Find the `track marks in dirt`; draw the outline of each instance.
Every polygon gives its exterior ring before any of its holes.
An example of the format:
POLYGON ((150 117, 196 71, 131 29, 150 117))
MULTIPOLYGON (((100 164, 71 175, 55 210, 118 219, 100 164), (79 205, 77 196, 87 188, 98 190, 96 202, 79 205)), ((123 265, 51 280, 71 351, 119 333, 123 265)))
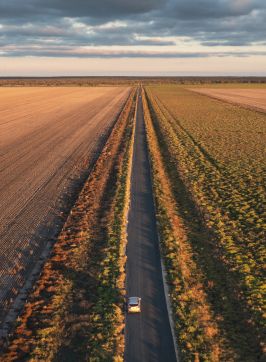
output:
POLYGON ((129 93, 129 88, 113 87, 103 88, 17 88, 0 90, 0 160, 0 198, 1 202, 0 231, 1 248, 0 255, 0 299, 1 307, 8 305, 7 300, 16 293, 25 280, 25 276, 40 253, 47 239, 52 237, 56 230, 54 223, 55 216, 60 210, 63 198, 70 192, 75 180, 79 179, 91 166, 100 148, 122 107, 129 93))
POLYGON ((225 89, 221 88, 217 89, 209 88, 197 88, 193 89, 190 89, 196 92, 222 100, 228 101, 228 102, 246 106, 260 110, 266 112, 266 89, 225 89))

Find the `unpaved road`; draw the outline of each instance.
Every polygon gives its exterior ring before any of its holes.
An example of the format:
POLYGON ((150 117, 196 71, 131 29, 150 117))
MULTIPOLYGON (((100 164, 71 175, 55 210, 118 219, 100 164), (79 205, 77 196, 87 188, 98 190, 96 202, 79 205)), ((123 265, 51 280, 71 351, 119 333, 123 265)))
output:
POLYGON ((240 105, 244 105, 249 107, 258 109, 266 112, 266 89, 244 89, 218 88, 220 89, 214 88, 194 88, 190 90, 192 90, 199 93, 223 100, 240 105))
POLYGON ((0 323, 5 311, 11 302, 10 298, 14 296, 25 281, 25 277, 32 267, 48 239, 53 237, 56 232, 55 221, 58 225, 58 215, 67 205, 66 201, 74 191, 74 187, 88 171, 108 134, 129 93, 130 89, 109 87, 97 88, 72 88, 0 88, 0 244, 0 323))
POLYGON ((159 245, 156 228, 156 220, 153 199, 151 179, 146 136, 143 115, 142 101, 139 96, 138 103, 132 173, 131 184, 131 200, 128 221, 127 263, 126 270, 127 277, 126 286, 127 296, 138 296, 142 298, 142 312, 139 314, 126 314, 126 335, 125 358, 125 362, 142 362, 146 361, 155 362, 172 362, 176 361, 176 357, 164 292, 159 245))

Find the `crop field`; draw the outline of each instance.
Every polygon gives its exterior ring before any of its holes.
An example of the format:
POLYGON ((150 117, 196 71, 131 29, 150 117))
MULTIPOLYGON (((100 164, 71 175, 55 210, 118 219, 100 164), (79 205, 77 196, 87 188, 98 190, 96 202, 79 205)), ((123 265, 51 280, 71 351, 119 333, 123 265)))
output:
POLYGON ((255 108, 259 110, 266 111, 266 89, 264 88, 259 89, 249 88, 250 89, 224 88, 220 87, 221 88, 199 88, 191 89, 200 93, 216 98, 237 104, 248 106, 252 108, 255 108))
POLYGON ((71 191, 89 170, 98 154, 116 119, 123 107, 130 92, 130 88, 123 87, 85 88, 16 88, 0 89, 0 96, 0 172, 1 176, 0 195, 1 205, 0 228, 0 296, 1 316, 25 281, 25 277, 38 258, 47 240, 53 238, 57 231, 57 226, 60 220, 56 219, 63 212, 70 197, 71 191))
POLYGON ((19 319, 5 354, 0 354, 0 361, 40 360, 45 361, 59 360, 100 361, 122 360, 124 341, 122 331, 124 327, 123 306, 123 288, 125 277, 125 259, 124 251, 126 239, 126 218, 129 201, 129 185, 134 129, 134 117, 136 96, 133 88, 114 126, 111 133, 79 195, 55 243, 51 256, 47 261, 19 319))
MULTIPOLYGON (((194 355, 202 356, 203 360, 262 360, 263 334, 265 305, 263 301, 264 286, 263 281, 263 269, 265 257, 265 174, 266 114, 243 108, 216 100, 179 87, 171 86, 147 87, 146 119, 151 156, 154 161, 153 174, 156 196, 163 252, 165 256, 172 296, 179 345, 184 359, 189 361, 194 355)), ((257 101, 251 102, 254 92, 257 96, 261 92, 244 91, 246 98, 250 92, 249 105, 257 106, 257 101)))
MULTIPOLYGON (((47 243, 51 243, 51 248, 29 290, 15 323, 10 323, 0 343, 0 361, 45 360, 113 361, 134 360, 136 348, 143 360, 164 358, 162 344, 175 341, 181 361, 210 362, 263 362, 266 347, 263 338, 265 330, 265 246, 266 214, 265 176, 266 162, 265 151, 266 137, 265 88, 247 84, 245 88, 238 84, 216 85, 147 81, 140 86, 113 85, 98 87, 6 87, 0 88, 0 172, 1 176, 0 193, 1 206, 0 227, 0 320, 24 285, 47 243), (139 294, 142 299, 141 315, 126 316, 126 300, 130 292, 139 294), (162 324, 167 321, 166 332, 161 339, 162 324), (128 342, 133 346, 133 355, 129 353, 128 342), (129 273, 129 265, 133 265, 134 275, 129 273), (154 220, 153 224, 146 222, 151 215, 154 220)), ((176 351, 172 351, 166 359, 175 360, 176 351)))

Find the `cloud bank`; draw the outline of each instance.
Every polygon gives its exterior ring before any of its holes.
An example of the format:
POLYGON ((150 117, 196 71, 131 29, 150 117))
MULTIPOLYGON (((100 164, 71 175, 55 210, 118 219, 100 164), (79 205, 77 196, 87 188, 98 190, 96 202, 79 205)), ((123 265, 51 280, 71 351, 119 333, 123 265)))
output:
POLYGON ((0 0, 0 56, 16 57, 21 56, 76 57, 141 57, 192 58, 217 56, 221 57, 234 55, 241 57, 252 55, 265 55, 266 13, 266 2, 262 0, 110 0, 97 1, 93 0, 8 0, 0 0))

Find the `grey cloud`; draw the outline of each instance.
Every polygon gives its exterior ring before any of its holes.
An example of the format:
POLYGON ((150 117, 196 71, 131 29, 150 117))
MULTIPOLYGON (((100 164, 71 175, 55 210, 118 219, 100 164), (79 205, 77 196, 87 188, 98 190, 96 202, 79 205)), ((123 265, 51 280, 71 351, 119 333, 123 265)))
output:
POLYGON ((174 1, 169 1, 168 9, 171 11, 168 13, 174 15, 181 19, 204 19, 209 18, 214 19, 228 17, 232 17, 250 14, 251 11, 265 7, 264 2, 260 0, 198 0, 174 1))
POLYGON ((37 17, 82 17, 111 19, 126 16, 137 16, 143 14, 157 11, 163 16, 173 16, 178 19, 221 18, 228 16, 238 16, 248 14, 252 11, 257 9, 261 9, 266 7, 264 0, 133 0, 102 0, 98 1, 94 0, 26 0, 0 0, 0 18, 18 18, 20 17, 32 19, 33 14, 37 17))
POLYGON ((147 37, 145 38, 141 38, 141 34, 135 33, 133 29, 124 29, 124 27, 110 28, 107 30, 103 28, 92 27, 92 30, 87 33, 83 27, 81 30, 66 24, 62 21, 61 26, 33 25, 28 24, 23 27, 18 27, 13 25, 9 26, 4 26, 1 32, 2 44, 22 44, 26 46, 30 44, 39 44, 41 45, 52 41, 51 46, 56 44, 57 46, 61 45, 84 46, 92 46, 119 45, 158 45, 163 46, 176 44, 173 41, 165 40, 161 38, 156 39, 147 37))
POLYGON ((237 46, 247 45, 256 42, 264 41, 266 32, 266 9, 263 8, 264 4, 262 1, 261 10, 255 10, 248 14, 236 16, 227 16, 219 18, 207 17, 203 19, 199 16, 198 18, 175 18, 174 16, 164 17, 159 16, 155 18, 154 24, 146 31, 150 31, 154 33, 159 32, 164 36, 176 35, 177 36, 187 36, 197 40, 204 44, 213 41, 218 45, 230 44, 237 46))
POLYGON ((46 16, 55 17, 84 17, 113 18, 125 15, 142 14, 162 7, 166 1, 162 0, 101 0, 99 1, 93 0, 27 0, 23 1, 19 0, 0 0, 0 18, 30 18, 34 15, 38 17, 46 16))
MULTIPOLYGON (((139 50, 132 51, 128 50, 124 51, 112 50, 101 50, 97 51, 97 49, 88 50, 85 54, 82 49, 74 49, 70 46, 66 46, 54 47, 52 46, 48 49, 42 48, 36 49, 22 47, 21 49, 16 48, 8 47, 5 55, 3 56, 23 56, 28 55, 33 56, 56 57, 72 57, 85 58, 89 57, 96 58, 100 57, 109 58, 123 57, 126 58, 133 57, 139 58, 143 57, 148 58, 206 58, 215 56, 216 57, 225 57, 229 56, 242 57, 246 57, 250 54, 246 52, 231 52, 233 51, 216 53, 212 52, 167 52, 160 52, 148 50, 139 51, 139 50)), ((266 56, 266 51, 258 51, 254 54, 266 56)))
MULTIPOLYGON (((210 49, 220 45, 239 47, 257 42, 265 45, 266 23, 266 2, 262 0, 108 0, 97 1, 93 0, 0 0, 0 22, 3 26, 0 30, 0 51, 4 52, 5 46, 10 45, 14 47, 21 46, 24 50, 12 51, 11 55, 38 55, 41 50, 33 49, 30 45, 39 45, 45 54, 56 54, 53 47, 70 46, 69 53, 76 47, 89 46, 129 45, 163 46, 175 44, 163 37, 186 37, 190 39, 195 39, 210 49), (107 28, 100 26, 113 21, 123 21, 125 25, 107 28), (72 22, 80 22, 80 27, 75 26, 72 22), (88 26, 92 31, 87 31, 88 26)), ((162 47, 162 54, 169 57, 173 55, 164 52, 162 47)), ((127 56, 135 56, 132 52, 127 56)), ((61 55, 58 51, 58 56, 69 56, 61 55)))

